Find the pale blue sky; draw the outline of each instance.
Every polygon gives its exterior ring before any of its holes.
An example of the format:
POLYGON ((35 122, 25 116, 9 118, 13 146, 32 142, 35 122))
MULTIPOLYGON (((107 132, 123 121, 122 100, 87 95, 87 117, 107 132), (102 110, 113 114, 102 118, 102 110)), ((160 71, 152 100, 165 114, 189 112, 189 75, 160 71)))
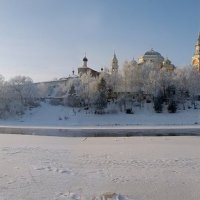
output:
POLYGON ((20 74, 32 77, 34 81, 50 80, 54 78, 58 78, 68 76, 73 68, 77 73, 77 67, 82 65, 82 59, 86 51, 89 60, 88 65, 99 71, 101 67, 110 66, 114 49, 121 64, 126 60, 136 59, 146 51, 153 48, 164 56, 168 56, 176 66, 182 66, 190 64, 198 34, 200 30, 200 0, 0 0, 0 73, 7 79, 20 74))

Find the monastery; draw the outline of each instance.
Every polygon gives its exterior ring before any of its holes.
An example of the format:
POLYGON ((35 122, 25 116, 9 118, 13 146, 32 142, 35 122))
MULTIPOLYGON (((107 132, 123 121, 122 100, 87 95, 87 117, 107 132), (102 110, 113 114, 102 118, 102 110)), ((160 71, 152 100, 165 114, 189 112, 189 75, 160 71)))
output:
MULTIPOLYGON (((132 62, 134 66, 135 65, 140 66, 146 64, 146 65, 151 64, 155 67, 159 68, 157 69, 165 68, 167 71, 172 72, 174 71, 176 67, 175 66, 168 58, 164 58, 160 53, 152 49, 150 50, 145 52, 142 56, 138 58, 138 61, 133 60, 132 62)), ((90 73, 93 77, 98 77, 103 70, 101 67, 101 71, 97 71, 88 66, 88 59, 85 54, 85 56, 83 59, 83 65, 80 67, 78 67, 78 75, 75 75, 74 69, 72 72, 72 75, 68 77, 57 79, 59 80, 45 82, 35 83, 38 85, 42 84, 47 86, 50 87, 55 88, 59 86, 67 86, 67 83, 68 85, 70 79, 74 78, 78 78, 82 76, 82 75, 86 73, 90 73)), ((194 54, 192 58, 192 65, 199 73, 200 71, 200 32, 195 46, 195 50, 194 54)), ((114 54, 110 68, 109 72, 110 74, 117 73, 118 73, 119 69, 119 66, 117 57, 115 53, 114 54)))

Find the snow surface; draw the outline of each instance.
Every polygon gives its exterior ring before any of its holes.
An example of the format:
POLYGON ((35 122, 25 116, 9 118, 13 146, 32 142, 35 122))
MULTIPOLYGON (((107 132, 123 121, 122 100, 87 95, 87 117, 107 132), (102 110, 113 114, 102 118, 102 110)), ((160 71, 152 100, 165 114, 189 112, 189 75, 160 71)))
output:
POLYGON ((74 108, 63 106, 54 106, 47 103, 41 103, 41 106, 27 111, 23 116, 12 119, 0 120, 0 125, 6 126, 35 126, 58 127, 81 126, 116 126, 147 125, 151 126, 162 125, 189 125, 200 124, 200 109, 196 109, 178 110, 178 112, 173 114, 167 112, 161 113, 156 113, 154 112, 151 104, 145 104, 144 108, 134 107, 134 114, 127 114, 120 112, 113 114, 106 114, 100 115, 88 110, 78 109, 80 108, 74 108))
POLYGON ((117 138, 113 137, 107 138, 68 138, 41 136, 34 136, 12 135, 0 134, 0 200, 65 200, 69 199, 74 200, 101 200, 105 199, 126 200, 198 200, 200 196, 200 137, 126 137, 117 138))

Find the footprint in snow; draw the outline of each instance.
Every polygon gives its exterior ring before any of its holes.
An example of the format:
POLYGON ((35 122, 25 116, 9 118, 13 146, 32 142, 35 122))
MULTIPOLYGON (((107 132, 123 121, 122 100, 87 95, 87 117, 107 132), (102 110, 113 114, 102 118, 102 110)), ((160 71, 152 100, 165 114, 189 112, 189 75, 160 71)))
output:
POLYGON ((72 171, 68 169, 63 169, 53 168, 49 166, 45 167, 34 167, 32 168, 38 171, 45 170, 50 172, 52 172, 50 171, 59 173, 64 174, 72 174, 73 175, 72 171))
POLYGON ((57 200, 81 200, 81 197, 78 195, 74 193, 69 192, 64 194, 63 193, 59 193, 61 194, 56 198, 54 199, 57 200))
MULTIPOLYGON (((120 194, 112 193, 108 193, 110 192, 106 193, 102 194, 102 195, 87 199, 88 200, 136 200, 132 198, 127 198, 127 197, 120 194)), ((54 199, 56 200, 78 200, 85 199, 83 198, 77 194, 69 192, 64 194, 62 193, 60 193, 57 198, 54 199)))
POLYGON ((98 197, 93 198, 92 200, 132 200, 134 199, 129 199, 126 197, 120 194, 113 193, 107 192, 109 193, 105 193, 101 195, 98 197))

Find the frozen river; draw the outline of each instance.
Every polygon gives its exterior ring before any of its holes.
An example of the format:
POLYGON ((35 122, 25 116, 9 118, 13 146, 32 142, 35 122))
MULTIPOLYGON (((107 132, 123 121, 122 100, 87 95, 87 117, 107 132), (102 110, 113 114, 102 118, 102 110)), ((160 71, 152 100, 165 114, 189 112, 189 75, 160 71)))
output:
POLYGON ((185 137, 181 136, 177 137, 111 137, 107 138, 103 137, 99 138, 88 137, 59 137, 0 134, 0 199, 3 200, 62 200, 73 199, 90 200, 99 199, 103 196, 112 196, 112 199, 125 200, 125 199, 134 200, 198 200, 200 196, 200 137, 185 137))

